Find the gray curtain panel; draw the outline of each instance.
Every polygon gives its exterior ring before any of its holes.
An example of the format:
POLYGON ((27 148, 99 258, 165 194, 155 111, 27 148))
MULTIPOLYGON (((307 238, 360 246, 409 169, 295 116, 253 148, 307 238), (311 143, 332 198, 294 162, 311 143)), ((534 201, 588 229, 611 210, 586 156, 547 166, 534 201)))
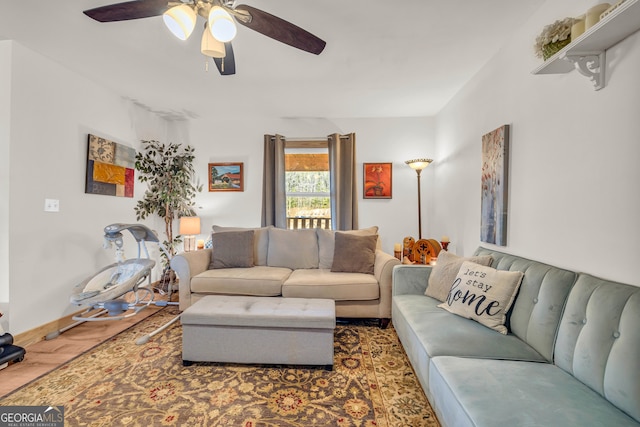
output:
POLYGON ((263 181, 262 226, 274 226, 280 228, 287 228, 286 219, 285 160, 284 154, 285 148, 285 138, 280 135, 264 135, 263 181))
POLYGON ((328 136, 328 148, 330 173, 331 211, 332 226, 333 230, 353 230, 358 228, 358 224, 356 164, 355 162, 356 154, 355 132, 345 135, 340 135, 336 133, 328 136))

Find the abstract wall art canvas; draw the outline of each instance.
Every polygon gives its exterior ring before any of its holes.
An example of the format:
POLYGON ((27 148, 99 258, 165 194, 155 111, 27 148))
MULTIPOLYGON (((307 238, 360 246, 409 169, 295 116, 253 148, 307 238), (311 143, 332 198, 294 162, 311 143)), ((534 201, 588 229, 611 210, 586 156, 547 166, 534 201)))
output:
POLYGON ((88 148, 85 193, 115 196, 132 198, 134 193, 135 161, 136 150, 132 148, 94 135, 88 134, 88 148))
POLYGON ((482 165, 481 188, 481 241, 502 246, 506 246, 507 235, 508 191, 509 136, 510 130, 509 125, 504 125, 482 136, 482 165))

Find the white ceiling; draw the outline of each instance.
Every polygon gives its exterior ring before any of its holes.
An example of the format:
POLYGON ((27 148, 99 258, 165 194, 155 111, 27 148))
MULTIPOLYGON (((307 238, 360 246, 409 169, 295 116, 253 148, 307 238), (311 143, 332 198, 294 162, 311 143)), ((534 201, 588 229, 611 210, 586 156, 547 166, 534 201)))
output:
POLYGON ((178 40, 165 28, 161 17, 110 23, 99 23, 85 16, 83 10, 118 2, 109 0, 55 1, 29 0, 4 0, 0 9, 0 39, 14 40, 148 108, 170 117, 234 117, 243 116, 350 118, 355 117, 405 117, 435 115, 500 47, 509 37, 545 0, 406 0, 394 3, 372 0, 246 0, 239 1, 274 14, 303 28, 328 42, 324 52, 317 56, 287 46, 240 25, 233 44, 236 62, 236 76, 220 76, 212 62, 205 72, 205 58, 199 52, 200 36, 204 20, 200 17, 194 35, 186 42, 178 40))

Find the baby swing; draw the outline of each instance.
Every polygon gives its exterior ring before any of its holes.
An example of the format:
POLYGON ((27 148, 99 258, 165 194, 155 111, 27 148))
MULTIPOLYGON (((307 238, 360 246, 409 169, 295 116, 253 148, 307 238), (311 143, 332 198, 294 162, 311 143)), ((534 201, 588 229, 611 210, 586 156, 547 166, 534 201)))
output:
MULTIPOLYGON (((148 228, 141 224, 128 224, 116 223, 104 227, 104 248, 109 249, 114 243, 116 247, 116 263, 110 265, 76 285, 70 298, 72 304, 89 306, 84 312, 71 318, 77 322, 62 329, 46 336, 48 340, 54 338, 63 332, 82 323, 89 321, 102 321, 121 320, 134 316, 152 304, 157 306, 178 305, 167 301, 154 301, 154 291, 149 287, 140 285, 148 278, 151 284, 150 274, 156 263, 150 259, 145 242, 157 243, 170 260, 170 255, 154 233, 148 228), (127 230, 132 234, 138 245, 138 255, 136 259, 124 260, 122 230, 127 230), (146 258, 140 257, 143 249, 146 258)), ((143 344, 152 336, 160 332, 179 319, 179 316, 160 328, 138 340, 137 344, 143 344)), ((169 292, 169 301, 171 297, 171 286, 169 292)))
POLYGON ((139 286, 150 276, 151 271, 156 263, 149 258, 146 242, 155 242, 166 254, 166 250, 152 231, 142 224, 123 224, 117 223, 106 226, 104 230, 104 249, 110 248, 114 243, 116 247, 116 263, 109 265, 76 286, 70 299, 72 304, 89 306, 85 312, 72 318, 77 321, 94 321, 121 320, 133 316, 153 303, 154 296, 152 288, 139 286), (134 259, 124 260, 122 230, 127 230, 132 234, 138 245, 138 257, 134 259), (107 311, 108 317, 86 316, 91 310, 102 309, 107 311), (134 293, 131 298, 122 298, 130 292, 134 293), (145 258, 141 258, 141 250, 144 250, 145 258))

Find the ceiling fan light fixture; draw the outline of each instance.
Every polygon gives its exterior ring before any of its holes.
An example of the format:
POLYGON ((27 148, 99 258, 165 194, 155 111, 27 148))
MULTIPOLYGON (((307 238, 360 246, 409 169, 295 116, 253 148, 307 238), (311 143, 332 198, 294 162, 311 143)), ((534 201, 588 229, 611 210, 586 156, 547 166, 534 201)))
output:
POLYGON ((219 6, 213 6, 210 11, 208 20, 208 24, 211 34, 219 41, 225 43, 231 41, 236 36, 237 28, 233 19, 229 13, 219 6))
POLYGON ((214 38, 210 31, 205 27, 205 31, 204 29, 201 42, 201 53, 206 56, 216 58, 224 58, 226 54, 225 45, 220 41, 214 38))
POLYGON ((171 8, 163 13, 163 19, 166 26, 176 37, 182 40, 188 39, 195 27, 197 14, 193 8, 186 4, 182 4, 171 8))

